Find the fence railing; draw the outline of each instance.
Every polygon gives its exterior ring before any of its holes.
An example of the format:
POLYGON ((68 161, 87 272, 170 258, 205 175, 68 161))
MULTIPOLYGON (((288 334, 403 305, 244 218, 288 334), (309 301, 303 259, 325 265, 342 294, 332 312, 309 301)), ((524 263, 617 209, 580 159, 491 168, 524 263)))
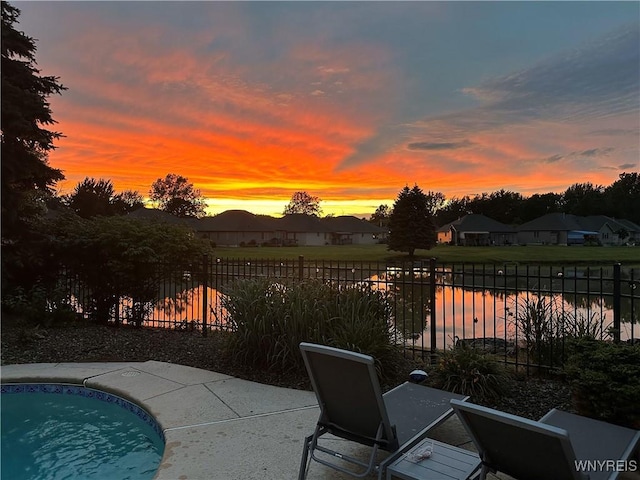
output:
POLYGON ((226 285, 239 279, 266 278, 276 283, 298 282, 311 279, 347 286, 361 284, 386 292, 392 314, 389 320, 395 339, 408 350, 423 356, 457 345, 466 344, 500 355, 506 363, 552 368, 563 364, 567 339, 587 335, 609 340, 634 342, 638 337, 638 319, 640 307, 640 272, 637 266, 611 265, 607 266, 489 265, 469 263, 440 263, 435 260, 393 263, 306 260, 301 257, 295 260, 267 260, 206 258, 178 270, 140 268, 146 277, 137 280, 135 293, 123 294, 126 289, 111 285, 107 298, 71 277, 63 278, 74 308, 85 317, 96 316, 102 302, 102 319, 114 323, 132 323, 143 326, 202 331, 205 336, 211 329, 232 329, 233 325, 222 303, 226 285))

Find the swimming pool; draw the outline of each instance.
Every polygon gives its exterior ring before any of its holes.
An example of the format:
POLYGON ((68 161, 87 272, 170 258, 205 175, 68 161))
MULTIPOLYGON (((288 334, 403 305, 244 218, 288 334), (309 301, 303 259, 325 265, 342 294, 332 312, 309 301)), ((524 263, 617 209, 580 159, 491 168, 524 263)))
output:
POLYGON ((159 425, 151 415, 140 407, 116 395, 76 385, 52 384, 1 384, 1 477, 9 479, 58 480, 66 479, 109 480, 113 479, 150 480, 154 476, 164 452, 164 436, 159 425))

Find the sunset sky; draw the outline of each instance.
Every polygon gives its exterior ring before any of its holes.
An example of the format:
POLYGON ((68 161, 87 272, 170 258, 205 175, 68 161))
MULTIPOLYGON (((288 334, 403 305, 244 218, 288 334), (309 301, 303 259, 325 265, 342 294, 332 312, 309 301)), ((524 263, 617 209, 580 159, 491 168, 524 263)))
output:
POLYGON ((609 185, 623 172, 638 171, 640 131, 640 2, 94 2, 9 2, 23 11, 16 28, 37 39, 37 61, 42 75, 57 75, 69 91, 50 99, 57 129, 66 136, 50 156, 50 165, 63 170, 67 179, 58 185, 65 194, 86 176, 111 179, 117 190, 132 189, 147 195, 152 181, 173 172, 187 177, 209 200, 209 214, 238 207, 255 213, 280 214, 294 191, 304 190, 322 199, 323 213, 369 215, 382 203, 391 205, 405 184, 444 193, 448 198, 506 189, 524 194, 560 192, 576 182, 609 185))

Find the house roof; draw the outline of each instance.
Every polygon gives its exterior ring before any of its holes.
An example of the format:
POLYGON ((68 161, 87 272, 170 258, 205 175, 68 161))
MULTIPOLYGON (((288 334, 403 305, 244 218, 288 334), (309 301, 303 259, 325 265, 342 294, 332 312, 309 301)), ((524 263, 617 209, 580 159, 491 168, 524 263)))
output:
POLYGON ((550 213, 526 223, 518 227, 518 231, 531 231, 535 230, 554 231, 579 231, 591 233, 596 233, 601 230, 604 226, 608 226, 612 232, 616 232, 623 228, 630 232, 640 232, 640 227, 632 222, 624 219, 616 219, 604 215, 578 216, 570 214, 558 213, 550 213))
POLYGON ((303 214, 290 214, 274 220, 276 220, 276 229, 280 231, 297 232, 330 232, 331 230, 323 223, 321 219, 315 216, 303 214))
POLYGON ((561 231, 582 230, 586 229, 580 224, 580 217, 571 214, 559 213, 549 213, 521 225, 516 229, 519 231, 561 231))
POLYGON ((320 220, 333 232, 362 233, 366 233, 377 234, 386 232, 386 229, 375 225, 365 220, 360 219, 354 216, 339 216, 335 217, 325 217, 320 220))
POLYGON ((612 232, 616 232, 625 227, 620 222, 613 218, 607 216, 601 215, 595 215, 593 216, 581 217, 579 221, 585 229, 598 231, 602 229, 604 226, 608 226, 612 232))
POLYGON ((441 232, 446 232, 453 228, 459 232, 494 232, 515 233, 515 228, 492 219, 482 214, 469 214, 445 225, 441 227, 436 231, 441 232))
POLYGON ((276 227, 272 217, 259 216, 244 210, 228 210, 211 217, 205 217, 198 220, 198 224, 195 228, 200 231, 214 231, 237 232, 252 232, 275 231, 276 227))
POLYGON ((637 224, 629 220, 625 219, 618 219, 617 222, 621 224, 628 232, 633 233, 640 233, 640 225, 637 224))

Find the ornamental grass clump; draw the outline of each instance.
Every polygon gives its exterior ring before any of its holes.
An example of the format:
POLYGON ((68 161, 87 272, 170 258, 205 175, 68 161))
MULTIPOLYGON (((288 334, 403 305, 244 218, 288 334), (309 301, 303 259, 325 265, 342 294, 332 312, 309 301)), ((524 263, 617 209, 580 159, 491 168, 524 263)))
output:
POLYGON ((506 391, 509 379, 503 365, 496 360, 493 355, 481 351, 472 347, 460 345, 443 352, 440 356, 432 374, 434 385, 439 388, 452 392, 470 396, 474 401, 485 402, 496 398, 506 391))
POLYGON ((317 280, 277 283, 273 280, 263 278, 238 280, 224 288, 223 305, 228 313, 228 320, 232 331, 227 346, 234 359, 244 364, 283 371, 300 370, 304 368, 299 348, 300 342, 312 342, 365 353, 373 356, 378 362, 378 370, 382 378, 386 368, 391 369, 401 357, 400 348, 394 343, 390 322, 390 307, 385 292, 373 290, 368 284, 341 286, 317 280))

